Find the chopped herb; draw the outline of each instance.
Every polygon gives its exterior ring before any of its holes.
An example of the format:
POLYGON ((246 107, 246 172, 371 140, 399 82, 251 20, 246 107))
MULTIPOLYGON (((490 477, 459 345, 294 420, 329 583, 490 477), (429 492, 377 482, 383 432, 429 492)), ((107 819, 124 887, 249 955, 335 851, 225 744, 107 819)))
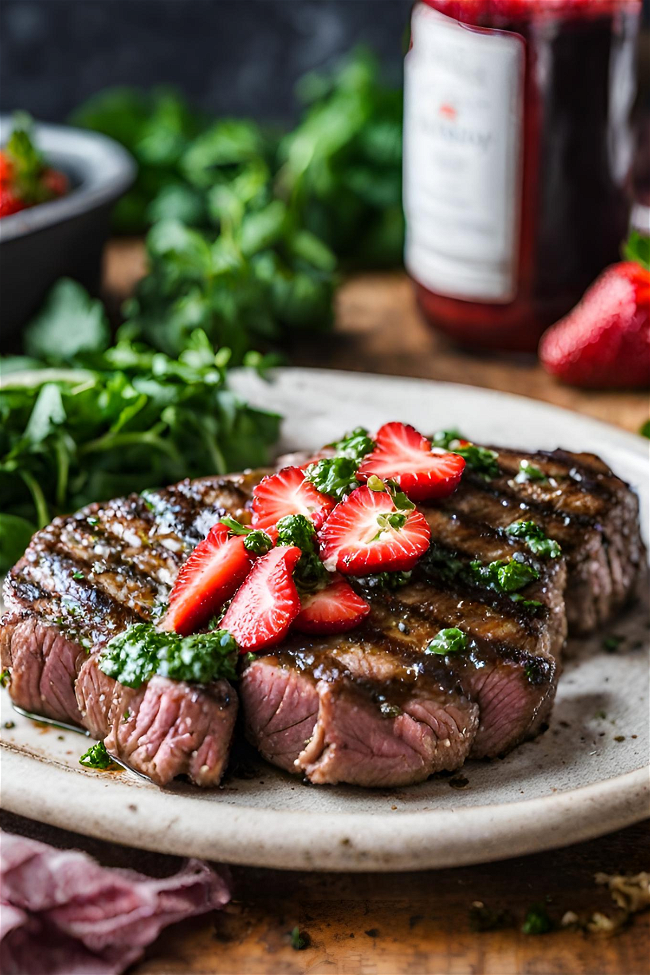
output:
POLYGON ((519 472, 514 479, 518 483, 525 483, 531 481, 536 481, 542 483, 548 482, 548 478, 538 466, 523 458, 519 465, 519 472))
POLYGON ((340 499, 359 486, 356 474, 362 458, 374 448, 374 443, 368 436, 368 431, 360 426, 341 440, 328 445, 336 451, 335 457, 321 459, 308 467, 304 476, 315 488, 321 492, 340 499))
POLYGON ((84 580, 85 576, 83 572, 79 570, 72 572, 72 578, 76 580, 84 580))
POLYGON ((534 905, 527 912, 522 928, 522 933, 529 935, 542 935, 550 932, 553 928, 553 924, 544 905, 534 905))
POLYGON ((425 649, 425 653, 444 655, 463 651, 467 648, 468 642, 468 637, 461 629, 453 627, 440 630, 437 635, 433 638, 425 649))
POLYGON ((350 458, 359 462, 374 449, 375 443, 369 436, 368 429, 361 427, 357 427, 352 432, 345 435, 341 440, 332 443, 327 446, 335 450, 336 456, 350 458))
POLYGON ((257 654, 252 652, 248 652, 243 655, 243 660, 245 665, 248 666, 254 662, 257 658, 257 654))
POLYGON ((94 527, 95 526, 99 524, 99 518, 92 516, 93 517, 88 517, 86 520, 88 524, 94 527))
POLYGON ((128 721, 131 715, 130 709, 128 707, 124 712, 123 717, 123 721, 128 721))
POLYGON ((396 482, 390 480, 386 482, 396 508, 402 511, 410 511, 415 509, 415 504, 409 499, 405 493, 400 490, 396 482))
POLYGON ((505 561, 495 561, 485 565, 478 561, 470 562, 470 568, 475 580, 482 583, 495 590, 507 593, 515 592, 540 577, 538 571, 528 564, 515 559, 505 561))
POLYGON ((15 728, 15 722, 11 721, 6 721, 4 724, 4 728, 8 730, 15 728))
POLYGON ((265 555, 273 546, 273 542, 269 535, 264 531, 260 529, 256 529, 249 532, 246 537, 244 542, 244 546, 247 550, 259 555, 265 555))
POLYGON ((172 632, 158 630, 149 623, 135 623, 109 641, 100 657, 99 666, 102 671, 126 686, 138 688, 155 674, 175 680, 206 683, 219 678, 236 679, 237 644, 226 630, 216 630, 203 634, 196 634, 184 637, 172 632))
POLYGON ((354 459, 346 457, 335 457, 322 459, 307 467, 304 477, 320 492, 340 499, 349 494, 359 485, 356 479, 358 464, 354 459))
POLYGON ((488 448, 478 446, 467 440, 456 430, 445 430, 436 432, 432 439, 433 445, 453 452, 461 456, 465 459, 467 467, 488 479, 499 476, 498 453, 488 448))
POLYGON ((290 937, 290 943, 292 948, 297 951, 303 950, 309 947, 311 940, 309 936, 306 932, 301 932, 298 926, 295 926, 291 932, 290 937))
POLYGON ((615 653, 624 640, 624 637, 615 635, 611 635, 603 640, 603 649, 608 653, 615 653))
POLYGON ((10 682, 11 677, 11 673, 9 669, 5 667, 0 674, 0 686, 7 687, 10 682))
POLYGON ((276 527, 278 534, 277 543, 283 545, 294 545, 301 549, 302 555, 298 562, 294 571, 294 579, 299 589, 304 592, 312 591, 322 585, 328 579, 328 573, 319 557, 316 542, 316 532, 312 521, 303 515, 286 515, 278 521, 276 527))
POLYGON ((527 609, 537 610, 544 605, 540 600, 535 600, 525 599, 520 593, 511 593, 509 598, 520 606, 527 609))
POLYGON ((478 932, 484 932, 504 929, 512 926, 514 922, 511 913, 505 910, 496 910, 488 908, 482 901, 475 901, 469 911, 469 922, 471 930, 478 932))
POLYGON ((639 434, 647 438, 650 438, 650 419, 643 423, 639 430, 639 434))
POLYGON ((551 558, 558 558, 561 554, 560 545, 554 540, 549 538, 543 530, 534 521, 519 520, 509 525, 505 530, 506 534, 512 537, 523 539, 528 547, 534 554, 551 558))
POLYGON ((98 741, 87 750, 79 759, 79 763, 85 767, 101 770, 110 770, 119 767, 107 752, 103 741, 98 741))
POLYGON ((373 590, 377 590, 381 589, 392 590, 396 589, 408 584, 412 576, 412 571, 386 571, 366 576, 355 577, 353 581, 364 589, 373 590))

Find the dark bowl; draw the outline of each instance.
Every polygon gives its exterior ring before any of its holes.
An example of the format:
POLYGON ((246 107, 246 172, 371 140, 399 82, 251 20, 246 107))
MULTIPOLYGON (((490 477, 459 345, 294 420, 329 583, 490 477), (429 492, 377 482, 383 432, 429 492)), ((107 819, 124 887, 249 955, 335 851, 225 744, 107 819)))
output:
MULTIPOLYGON (((60 276, 69 276, 79 281, 92 293, 97 293, 100 282, 102 251, 109 232, 109 217, 112 206, 132 184, 136 173, 135 163, 123 147, 103 135, 69 127, 38 124, 34 128, 34 141, 52 167, 64 171, 70 182, 71 190, 65 197, 30 208, 0 219, 0 348, 11 346, 20 327, 25 324, 39 307, 48 290, 60 276)), ((0 146, 5 143, 12 129, 12 119, 0 116, 0 146)))

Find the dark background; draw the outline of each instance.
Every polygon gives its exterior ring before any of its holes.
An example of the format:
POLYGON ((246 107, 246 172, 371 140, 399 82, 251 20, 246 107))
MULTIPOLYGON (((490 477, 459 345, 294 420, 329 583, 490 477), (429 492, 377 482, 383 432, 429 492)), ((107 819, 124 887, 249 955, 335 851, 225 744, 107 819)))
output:
POLYGON ((412 0, 2 0, 0 7, 0 111, 11 111, 20 106, 39 119, 61 121, 85 98, 110 84, 147 85, 163 83, 175 84, 203 108, 215 114, 248 115, 281 121, 289 120, 296 111, 292 91, 296 79, 307 70, 317 68, 361 41, 379 52, 390 81, 400 81, 404 38, 412 0))

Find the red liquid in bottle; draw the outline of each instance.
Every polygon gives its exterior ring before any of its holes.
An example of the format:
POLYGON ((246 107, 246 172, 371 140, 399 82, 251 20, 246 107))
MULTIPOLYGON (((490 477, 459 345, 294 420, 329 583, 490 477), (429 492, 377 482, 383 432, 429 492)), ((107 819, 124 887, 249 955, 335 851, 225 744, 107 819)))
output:
POLYGON ((631 149, 629 115, 634 94, 636 37, 641 4, 638 0, 424 0, 413 7, 412 44, 405 64, 405 139, 404 194, 407 223, 406 265, 415 282, 419 304, 430 323, 462 344, 476 348, 533 351, 543 330, 573 307, 593 279, 608 264, 617 260, 628 225, 630 203, 627 188, 631 149))

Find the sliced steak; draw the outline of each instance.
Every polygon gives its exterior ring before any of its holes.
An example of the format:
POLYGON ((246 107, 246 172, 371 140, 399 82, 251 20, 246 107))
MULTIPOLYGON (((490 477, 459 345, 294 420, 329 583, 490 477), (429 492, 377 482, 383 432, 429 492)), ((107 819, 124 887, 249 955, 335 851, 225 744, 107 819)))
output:
POLYGON ((15 703, 33 713, 83 726, 106 741, 106 746, 117 758, 163 785, 183 773, 201 786, 218 783, 227 760, 237 713, 237 695, 225 680, 202 687, 155 677, 137 691, 122 686, 98 670, 98 656, 91 651, 134 621, 151 619, 167 598, 180 564, 194 545, 227 510, 246 520, 245 505, 256 477, 239 475, 182 483, 166 490, 89 506, 71 517, 59 518, 35 536, 26 553, 6 579, 5 598, 9 610, 0 630, 2 666, 11 669, 10 693, 15 703))
POLYGON ((306 644, 293 639, 279 654, 267 655, 253 662, 244 673, 240 688, 248 736, 265 758, 290 772, 303 772, 311 782, 322 784, 348 783, 364 786, 399 786, 422 781, 437 771, 452 770, 462 765, 470 750, 478 722, 478 708, 452 688, 446 688, 390 649, 353 634, 346 638, 317 639, 306 644))

